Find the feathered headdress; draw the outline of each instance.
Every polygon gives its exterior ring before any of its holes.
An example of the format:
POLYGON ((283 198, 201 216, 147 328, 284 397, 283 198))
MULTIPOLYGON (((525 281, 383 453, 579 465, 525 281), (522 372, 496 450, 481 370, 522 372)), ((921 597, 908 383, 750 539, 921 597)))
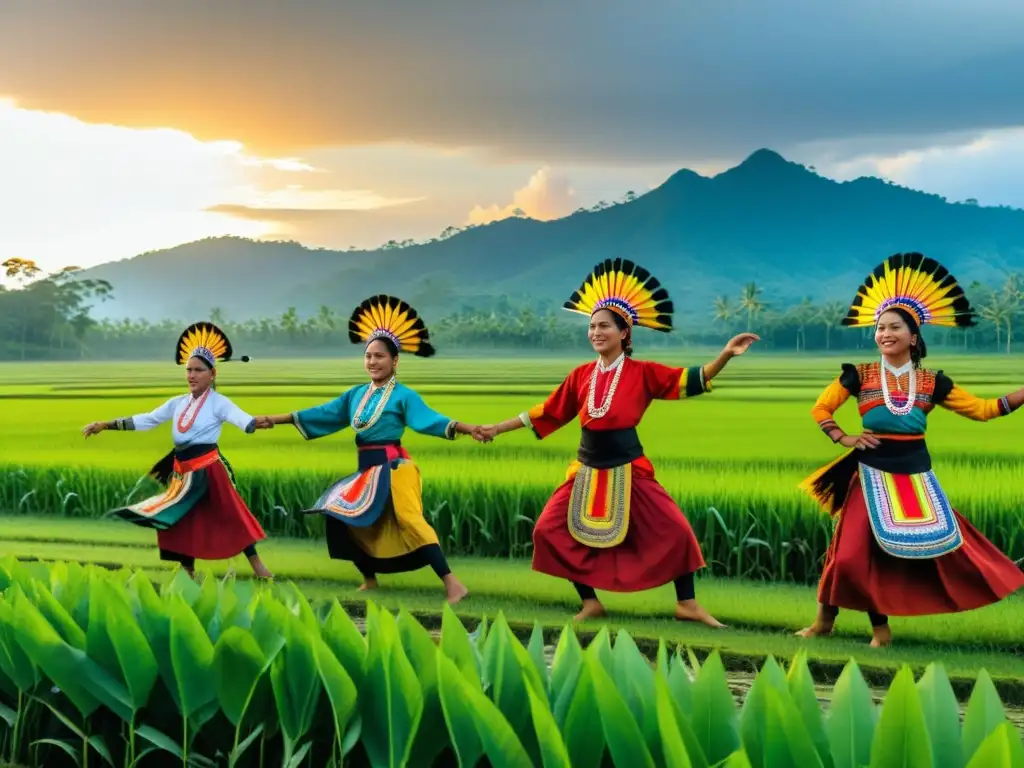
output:
POLYGON ((435 354, 435 348, 428 342, 429 334, 422 319, 408 303, 395 297, 382 294, 364 300, 353 313, 349 322, 349 338, 352 343, 366 345, 379 338, 388 338, 400 352, 407 352, 420 357, 429 357, 435 354))
POLYGON ((897 308, 907 311, 921 326, 927 324, 955 327, 967 327, 975 324, 974 312, 957 280, 938 262, 919 253, 895 254, 876 267, 860 287, 847 316, 841 321, 844 326, 861 327, 874 326, 883 312, 897 308))
MULTIPOLYGON (((203 321, 190 325, 181 335, 177 343, 175 359, 177 364, 184 365, 193 357, 199 357, 208 363, 211 367, 215 367, 218 362, 225 362, 230 360, 233 353, 232 347, 226 336, 218 327, 211 323, 203 321)), ((243 362, 249 362, 249 356, 243 356, 239 359, 243 362)))
POLYGON ((588 316, 601 309, 607 309, 617 314, 631 327, 635 325, 669 333, 672 328, 672 315, 674 308, 667 291, 650 272, 629 260, 617 258, 600 262, 563 306, 567 310, 588 316))

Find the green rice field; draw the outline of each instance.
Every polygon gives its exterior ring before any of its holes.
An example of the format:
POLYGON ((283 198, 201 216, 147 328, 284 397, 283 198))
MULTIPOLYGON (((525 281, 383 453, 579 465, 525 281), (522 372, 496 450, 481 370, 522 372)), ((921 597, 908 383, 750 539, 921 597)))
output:
MULTIPOLYGON (((809 408, 846 358, 759 356, 756 349, 732 362, 714 383, 714 392, 687 401, 654 403, 639 431, 661 481, 691 518, 713 575, 813 584, 831 532, 831 521, 796 487, 803 477, 839 454, 810 418, 809 408)), ((87 441, 78 432, 86 422, 148 411, 184 389, 182 370, 169 363, 10 364, 0 366, 0 513, 95 518, 112 506, 157 490, 143 474, 170 447, 169 425, 147 433, 104 433, 87 441)), ((532 524, 575 453, 579 429, 575 422, 542 442, 523 429, 484 446, 464 437, 452 443, 407 432, 404 441, 423 472, 425 503, 449 555, 528 558, 532 524)), ((1014 560, 1024 561, 1024 423, 1019 415, 979 424, 940 409, 932 415, 929 441, 938 474, 956 507, 1014 560)), ((234 467, 241 492, 272 535, 318 538, 318 522, 295 516, 333 480, 354 468, 355 452, 350 432, 306 443, 291 426, 246 435, 227 425, 220 445, 234 467)), ((510 417, 543 399, 580 359, 402 359, 399 379, 416 388, 435 409, 463 421, 485 424, 510 417)), ((269 360, 222 365, 219 390, 251 414, 285 412, 323 402, 364 379, 360 358, 320 361, 269 360)), ((1024 359, 949 355, 933 363, 979 397, 998 397, 1024 384, 1024 359)), ((855 405, 850 401, 837 415, 841 426, 853 432, 859 427, 855 405)), ((709 349, 686 359, 659 358, 668 364, 698 364, 714 355, 709 349)))

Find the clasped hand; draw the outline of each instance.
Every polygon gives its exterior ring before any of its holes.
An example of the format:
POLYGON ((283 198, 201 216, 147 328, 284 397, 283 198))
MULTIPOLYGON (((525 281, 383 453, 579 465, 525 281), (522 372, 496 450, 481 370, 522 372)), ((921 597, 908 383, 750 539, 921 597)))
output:
POLYGON ((488 443, 494 440, 497 435, 497 425, 479 425, 474 427, 471 433, 472 438, 479 442, 488 443))
POLYGON ((255 419, 255 429, 272 429, 275 425, 270 416, 257 416, 255 419))

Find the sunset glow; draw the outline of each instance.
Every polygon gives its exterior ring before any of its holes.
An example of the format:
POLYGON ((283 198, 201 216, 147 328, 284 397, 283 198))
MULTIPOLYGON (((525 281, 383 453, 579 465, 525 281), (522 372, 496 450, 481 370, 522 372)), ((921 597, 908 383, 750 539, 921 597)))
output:
POLYGON ((169 128, 145 130, 85 123, 66 115, 22 109, 11 99, 2 99, 0 103, 0 206, 5 215, 0 239, 0 258, 19 257, 34 259, 44 270, 56 270, 69 264, 85 267, 211 236, 235 235, 256 238, 274 236, 278 225, 255 216, 238 217, 210 209, 242 205, 249 209, 366 210, 406 203, 416 198, 390 200, 369 190, 342 190, 317 187, 304 182, 322 181, 320 171, 300 158, 266 158, 247 154, 243 145, 233 140, 202 142, 185 132, 169 128))

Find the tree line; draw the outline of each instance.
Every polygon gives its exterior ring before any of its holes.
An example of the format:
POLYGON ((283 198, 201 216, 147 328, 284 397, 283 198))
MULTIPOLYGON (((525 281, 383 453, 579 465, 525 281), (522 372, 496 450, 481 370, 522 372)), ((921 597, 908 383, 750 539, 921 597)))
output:
MULTIPOLYGON (((105 281, 75 279, 76 266, 47 275, 30 260, 9 259, 1 265, 17 289, 0 288, 0 360, 165 359, 185 324, 182 320, 95 320, 90 310, 113 297, 115 288, 105 281)), ((735 296, 717 296, 705 311, 677 318, 674 333, 637 332, 637 349, 720 345, 725 337, 740 331, 753 330, 762 337, 764 348, 782 352, 813 352, 873 349, 872 329, 844 329, 839 325, 850 305, 840 301, 815 302, 808 298, 798 302, 767 301, 761 286, 751 281, 735 296)), ((589 347, 584 324, 561 309, 499 295, 430 320, 428 326, 437 347, 453 351, 585 352, 589 347)), ((347 333, 348 317, 322 305, 314 313, 302 315, 292 306, 280 315, 239 321, 229 320, 214 306, 206 318, 224 328, 239 353, 267 356, 332 356, 351 353, 347 333)), ((929 328, 925 331, 930 347, 1005 354, 1013 352, 1016 328, 1024 319, 1024 278, 1010 274, 1001 285, 972 284, 966 289, 980 315, 977 326, 968 330, 929 328)))

